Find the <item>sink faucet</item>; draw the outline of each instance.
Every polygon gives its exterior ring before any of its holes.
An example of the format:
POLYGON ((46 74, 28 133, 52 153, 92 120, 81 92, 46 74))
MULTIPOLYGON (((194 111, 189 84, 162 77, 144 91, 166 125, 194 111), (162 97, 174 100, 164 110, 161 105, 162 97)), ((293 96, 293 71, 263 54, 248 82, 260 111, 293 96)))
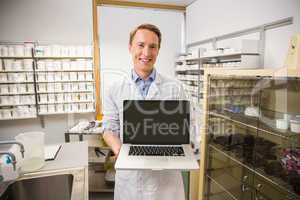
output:
POLYGON ((22 155, 23 159, 24 157, 24 151, 25 153, 24 145, 21 143, 14 140, 10 140, 12 141, 0 141, 0 145, 11 144, 16 144, 20 146, 20 151, 22 155))
POLYGON ((16 163, 16 158, 14 154, 10 152, 2 151, 1 150, 0 155, 6 155, 10 156, 12 163, 14 171, 15 169, 16 171, 16 165, 17 161, 16 163))

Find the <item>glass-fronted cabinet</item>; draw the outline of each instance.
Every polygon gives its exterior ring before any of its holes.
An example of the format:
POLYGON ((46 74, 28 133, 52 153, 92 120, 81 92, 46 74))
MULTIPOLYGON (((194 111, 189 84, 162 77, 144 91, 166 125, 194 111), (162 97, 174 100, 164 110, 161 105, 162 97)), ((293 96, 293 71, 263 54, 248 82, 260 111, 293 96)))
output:
POLYGON ((204 181, 200 199, 218 200, 225 199, 266 200, 293 200, 300 199, 300 73, 286 74, 277 75, 275 70, 238 70, 227 72, 210 70, 206 72, 206 99, 205 108, 206 112, 205 123, 205 150, 201 160, 205 170, 199 172, 204 181))

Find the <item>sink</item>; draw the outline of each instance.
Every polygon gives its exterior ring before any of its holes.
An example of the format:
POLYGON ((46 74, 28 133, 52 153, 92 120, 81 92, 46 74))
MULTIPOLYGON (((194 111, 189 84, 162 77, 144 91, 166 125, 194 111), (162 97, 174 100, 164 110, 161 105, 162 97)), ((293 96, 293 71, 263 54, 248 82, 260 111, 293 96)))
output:
POLYGON ((71 200, 72 189, 73 183, 73 174, 65 174, 63 175, 58 175, 28 179, 20 180, 10 184, 6 190, 0 198, 0 200, 42 200, 40 199, 47 200, 71 200))

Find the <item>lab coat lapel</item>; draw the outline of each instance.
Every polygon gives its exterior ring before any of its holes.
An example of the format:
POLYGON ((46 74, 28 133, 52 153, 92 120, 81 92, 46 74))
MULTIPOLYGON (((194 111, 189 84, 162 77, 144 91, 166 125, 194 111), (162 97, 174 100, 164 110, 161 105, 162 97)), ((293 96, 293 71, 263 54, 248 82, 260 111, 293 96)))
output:
POLYGON ((154 81, 150 86, 148 93, 146 97, 147 100, 158 98, 160 95, 160 91, 159 86, 161 82, 161 77, 159 73, 157 71, 156 73, 156 77, 154 81))

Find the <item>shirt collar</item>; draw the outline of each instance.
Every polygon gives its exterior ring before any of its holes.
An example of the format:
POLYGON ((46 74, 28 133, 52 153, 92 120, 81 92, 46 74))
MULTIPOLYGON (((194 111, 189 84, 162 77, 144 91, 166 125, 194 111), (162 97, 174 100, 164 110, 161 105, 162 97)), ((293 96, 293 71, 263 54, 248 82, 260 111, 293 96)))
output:
MULTIPOLYGON (((132 79, 135 83, 141 80, 143 79, 136 73, 134 69, 132 69, 132 79)), ((151 82, 155 80, 156 75, 156 71, 154 68, 151 73, 147 78, 146 80, 150 80, 151 82)))

